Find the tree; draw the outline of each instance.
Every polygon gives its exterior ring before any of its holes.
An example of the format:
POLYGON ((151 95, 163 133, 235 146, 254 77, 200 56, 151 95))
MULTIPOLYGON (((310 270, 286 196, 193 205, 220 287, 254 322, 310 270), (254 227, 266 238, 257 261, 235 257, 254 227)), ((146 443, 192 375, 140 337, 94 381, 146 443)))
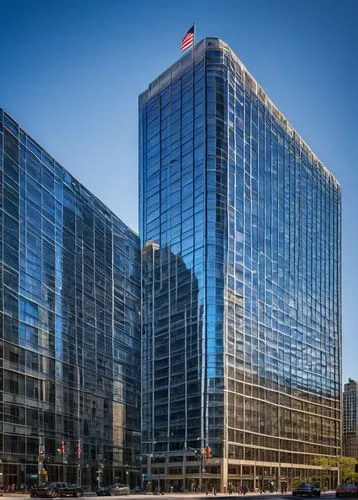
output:
POLYGON ((355 472, 355 465, 357 464, 357 460, 351 457, 331 456, 313 456, 313 464, 320 466, 328 473, 333 468, 338 467, 341 473, 341 478, 342 482, 354 481, 358 481, 358 473, 355 472))

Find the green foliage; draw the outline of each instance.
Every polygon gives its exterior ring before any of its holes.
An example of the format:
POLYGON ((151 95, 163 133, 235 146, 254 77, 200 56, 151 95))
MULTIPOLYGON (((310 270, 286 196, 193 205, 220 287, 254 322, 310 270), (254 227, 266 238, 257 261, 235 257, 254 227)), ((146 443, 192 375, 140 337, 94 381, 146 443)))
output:
POLYGON ((333 467, 337 467, 337 461, 340 457, 322 456, 314 456, 312 461, 314 465, 320 466, 321 467, 326 470, 328 470, 333 467))
POLYGON ((355 473, 355 465, 358 461, 356 459, 351 457, 329 456, 313 456, 313 464, 320 466, 327 471, 334 467, 339 467, 341 471, 341 475, 342 481, 358 481, 358 473, 355 473))

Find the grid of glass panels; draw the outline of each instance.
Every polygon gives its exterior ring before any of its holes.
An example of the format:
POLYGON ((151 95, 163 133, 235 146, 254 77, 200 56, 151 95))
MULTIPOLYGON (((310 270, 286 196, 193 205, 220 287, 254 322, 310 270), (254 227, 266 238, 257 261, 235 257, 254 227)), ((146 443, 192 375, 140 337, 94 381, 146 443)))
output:
MULTIPOLYGON (((194 59, 190 53, 159 77, 140 98, 140 233, 142 246, 151 240, 143 259, 143 282, 152 285, 143 289, 143 451, 171 450, 170 378, 161 386, 162 424, 155 416, 157 373, 160 364, 154 348, 158 330, 158 285, 172 291, 166 295, 166 328, 161 329, 162 345, 170 346, 171 313, 175 314, 178 279, 175 271, 169 284, 168 260, 155 255, 159 252, 185 262, 191 282, 197 283, 199 305, 202 309, 202 333, 197 322, 197 337, 203 339, 197 360, 202 378, 200 443, 211 446, 214 456, 236 463, 276 464, 270 478, 290 486, 295 474, 311 474, 312 454, 340 454, 341 278, 341 197, 339 185, 282 117, 226 44, 216 39, 206 39, 196 47, 194 59), (280 470, 285 470, 285 477, 281 479, 280 470), (148 254, 151 262, 147 274, 148 254)), ((218 468, 211 468, 208 463, 205 472, 220 473, 222 481, 238 481, 238 467, 229 467, 227 479, 218 468)), ((249 467, 240 473, 255 487, 258 471, 249 467)), ((184 380, 186 366, 183 362, 182 391, 190 391, 184 380)), ((182 315, 182 348, 187 332, 182 315)), ((188 429, 188 419, 181 422, 188 429)), ((262 485, 265 480, 262 466, 262 485)))
POLYGON ((295 135, 288 134, 253 89, 253 83, 249 75, 243 72, 230 51, 207 51, 208 92, 215 96, 217 122, 223 129, 216 128, 216 154, 224 160, 216 167, 222 176, 227 195, 225 254, 226 308, 225 316, 228 388, 228 427, 229 457, 309 465, 314 454, 337 455, 340 449, 340 337, 341 329, 340 280, 340 189, 335 179, 300 143, 295 135))
POLYGON ((205 75, 203 58, 197 62, 194 76, 189 61, 186 57, 187 67, 165 90, 140 106, 141 147, 140 220, 143 251, 142 288, 143 308, 142 347, 142 436, 144 453, 180 450, 190 447, 201 448, 203 401, 202 352, 206 347, 202 340, 203 307, 205 296, 205 223, 205 172, 204 168, 205 146, 203 128, 205 116, 205 75))
POLYGON ((28 484, 44 479, 78 481, 90 487, 96 482, 96 471, 101 469, 107 482, 116 478, 135 481, 139 448, 140 414, 140 345, 139 341, 140 257, 138 237, 40 147, 7 115, 0 110, 1 275, 0 286, 1 363, 0 444, 4 484, 28 484), (37 478, 40 448, 44 472, 37 478))

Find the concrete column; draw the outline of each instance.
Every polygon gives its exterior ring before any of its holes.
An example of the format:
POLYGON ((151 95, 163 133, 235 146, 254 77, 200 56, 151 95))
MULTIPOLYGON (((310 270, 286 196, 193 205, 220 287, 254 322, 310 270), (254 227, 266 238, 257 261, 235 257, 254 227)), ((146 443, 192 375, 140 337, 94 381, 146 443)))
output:
POLYGON ((223 493, 228 491, 228 459, 224 457, 221 461, 220 476, 220 492, 223 493))
POLYGON ((164 467, 164 490, 165 492, 169 492, 168 474, 168 467, 169 457, 167 457, 165 458, 164 467))
POLYGON ((276 490, 281 492, 281 464, 279 463, 277 471, 277 480, 276 482, 277 486, 276 490))
POLYGON ((150 487, 151 491, 153 488, 152 469, 152 456, 153 455, 149 454, 147 456, 147 477, 151 479, 148 479, 147 482, 147 490, 148 488, 148 483, 150 480, 150 487))
POLYGON ((182 472, 183 482, 183 487, 185 491, 187 487, 186 482, 186 455, 184 455, 183 458, 182 472))

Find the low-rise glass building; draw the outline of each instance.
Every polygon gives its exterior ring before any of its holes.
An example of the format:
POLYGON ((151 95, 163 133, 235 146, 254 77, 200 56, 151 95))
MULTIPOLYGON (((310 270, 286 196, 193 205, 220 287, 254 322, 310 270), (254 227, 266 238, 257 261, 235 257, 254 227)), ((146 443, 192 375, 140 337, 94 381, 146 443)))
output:
POLYGON ((139 312, 140 290, 140 258, 138 237, 101 202, 78 182, 7 115, 0 108, 0 219, 1 223, 0 256, 0 396, 0 486, 6 488, 13 484, 16 488, 36 482, 64 480, 82 483, 86 486, 116 480, 133 485, 138 484, 139 473, 140 407, 140 319, 139 312))

